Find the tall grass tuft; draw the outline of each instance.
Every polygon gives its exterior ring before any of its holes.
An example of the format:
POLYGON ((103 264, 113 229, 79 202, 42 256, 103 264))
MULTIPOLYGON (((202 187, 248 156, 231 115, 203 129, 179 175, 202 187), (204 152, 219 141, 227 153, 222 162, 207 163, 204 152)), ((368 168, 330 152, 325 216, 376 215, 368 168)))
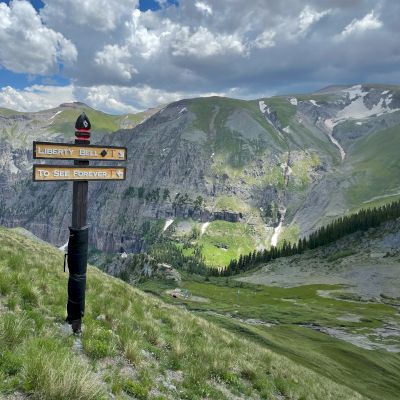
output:
POLYGON ((23 372, 24 378, 24 389, 31 393, 32 397, 36 399, 47 400, 101 400, 107 398, 103 387, 98 379, 94 376, 89 367, 84 365, 78 358, 73 356, 68 350, 55 340, 44 340, 38 339, 30 344, 27 350, 27 354, 26 361, 23 372))

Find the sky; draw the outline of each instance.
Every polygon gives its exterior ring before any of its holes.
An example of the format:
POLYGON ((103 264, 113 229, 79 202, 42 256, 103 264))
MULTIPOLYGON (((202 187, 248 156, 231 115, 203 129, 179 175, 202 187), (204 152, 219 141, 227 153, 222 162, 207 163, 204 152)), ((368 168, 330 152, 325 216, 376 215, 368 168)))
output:
POLYGON ((0 1, 0 106, 23 111, 34 111, 55 107, 64 102, 81 101, 97 109, 114 114, 131 113, 184 98, 216 95, 247 99, 254 99, 279 94, 290 94, 311 92, 332 84, 378 83, 400 84, 400 23, 400 0, 120 0, 18 0, 0 1))

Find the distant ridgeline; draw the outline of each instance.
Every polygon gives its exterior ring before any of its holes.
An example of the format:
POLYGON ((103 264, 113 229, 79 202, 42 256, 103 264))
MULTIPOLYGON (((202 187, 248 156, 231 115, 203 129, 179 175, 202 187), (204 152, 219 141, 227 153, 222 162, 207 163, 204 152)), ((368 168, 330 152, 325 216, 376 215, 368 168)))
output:
POLYGON ((313 249, 333 242, 347 235, 360 231, 365 231, 382 223, 400 217, 400 200, 377 208, 367 209, 363 209, 356 213, 351 215, 339 218, 314 232, 307 238, 300 239, 297 243, 293 244, 285 242, 279 247, 272 246, 269 250, 255 251, 251 252, 247 255, 241 255, 238 260, 231 260, 228 266, 223 269, 216 269, 207 267, 200 253, 194 256, 185 256, 180 249, 175 246, 171 246, 166 243, 158 245, 154 250, 153 256, 158 260, 172 263, 176 268, 203 275, 218 276, 229 276, 241 273, 251 269, 261 263, 265 263, 277 258, 289 256, 302 253, 306 250, 313 249))

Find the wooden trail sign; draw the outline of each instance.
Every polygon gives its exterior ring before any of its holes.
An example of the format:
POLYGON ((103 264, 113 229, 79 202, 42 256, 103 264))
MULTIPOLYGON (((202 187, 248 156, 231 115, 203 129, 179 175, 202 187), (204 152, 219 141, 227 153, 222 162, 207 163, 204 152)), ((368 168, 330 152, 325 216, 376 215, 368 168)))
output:
POLYGON ((90 145, 91 123, 83 112, 78 118, 75 125, 75 144, 43 142, 33 142, 33 154, 35 159, 51 159, 74 160, 74 165, 51 165, 37 164, 33 165, 33 180, 37 182, 58 181, 73 181, 72 206, 72 223, 69 229, 68 254, 67 252, 69 275, 68 284, 67 321, 72 327, 74 333, 81 333, 81 322, 84 315, 85 305, 86 273, 87 269, 88 247, 89 237, 87 221, 88 193, 88 181, 119 180, 126 180, 126 168, 122 167, 100 166, 89 166, 89 160, 126 161, 127 157, 127 149, 123 147, 100 146, 90 145))
POLYGON ((85 144, 75 144, 57 143, 33 141, 33 159, 52 159, 75 160, 94 160, 117 161, 127 161, 127 151, 126 147, 101 146, 85 144))
POLYGON ((33 167, 33 181, 88 181, 111 180, 125 180, 126 176, 126 167, 90 166, 68 166, 35 164, 33 167))

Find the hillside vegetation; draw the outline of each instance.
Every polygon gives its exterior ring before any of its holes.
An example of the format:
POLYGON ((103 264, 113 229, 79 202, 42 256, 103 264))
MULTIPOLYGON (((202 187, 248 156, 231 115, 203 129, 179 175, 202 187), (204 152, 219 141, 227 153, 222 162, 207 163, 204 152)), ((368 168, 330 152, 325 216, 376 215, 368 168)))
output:
POLYGON ((182 280, 177 297, 170 296, 176 289, 175 282, 148 280, 139 284, 142 289, 158 295, 164 300, 184 307, 236 333, 289 358, 295 362, 350 388, 373 400, 398 400, 400 391, 400 219, 386 222, 377 227, 351 234, 332 243, 298 254, 273 260, 245 273, 230 277, 205 277, 182 273, 182 280))
POLYGON ((64 324, 67 275, 62 270, 62 253, 50 246, 34 241, 11 230, 0 228, 0 392, 3 398, 76 399, 134 398, 139 399, 234 399, 238 398, 293 399, 363 399, 360 395, 292 362, 288 359, 250 342, 186 311, 166 304, 90 266, 88 273, 86 312, 82 337, 73 336, 64 324))

